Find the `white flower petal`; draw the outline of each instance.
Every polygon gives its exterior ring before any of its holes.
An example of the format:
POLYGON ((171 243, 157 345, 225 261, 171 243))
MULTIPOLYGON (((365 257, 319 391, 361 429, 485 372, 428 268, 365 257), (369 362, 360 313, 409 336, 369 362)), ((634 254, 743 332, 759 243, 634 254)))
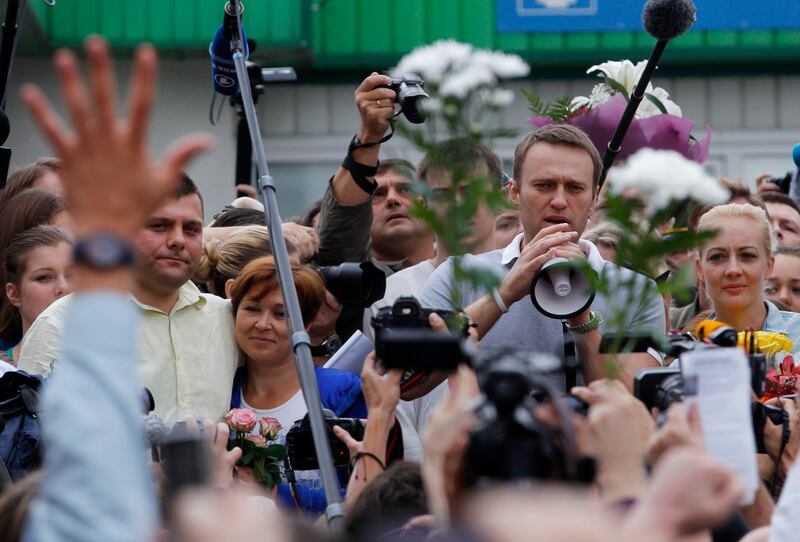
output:
POLYGON ((614 168, 610 173, 608 182, 610 192, 622 194, 632 188, 648 197, 650 211, 664 209, 671 200, 690 198, 699 203, 716 204, 726 202, 730 195, 727 189, 721 186, 718 180, 708 175, 699 164, 685 158, 675 151, 650 149, 646 148, 639 151, 629 158, 625 164, 614 168))

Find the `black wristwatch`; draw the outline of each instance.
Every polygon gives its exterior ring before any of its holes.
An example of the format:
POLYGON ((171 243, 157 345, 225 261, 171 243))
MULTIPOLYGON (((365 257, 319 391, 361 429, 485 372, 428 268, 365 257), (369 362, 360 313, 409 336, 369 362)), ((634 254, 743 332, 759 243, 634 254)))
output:
POLYGON ((75 264, 82 265, 99 270, 109 270, 131 266, 134 262, 134 252, 129 243, 125 240, 110 233, 100 232, 84 238, 77 242, 73 250, 73 259, 75 264))
POLYGON ((342 342, 340 338, 336 333, 328 337, 319 345, 310 347, 312 356, 317 357, 331 357, 337 352, 342 345, 342 342))

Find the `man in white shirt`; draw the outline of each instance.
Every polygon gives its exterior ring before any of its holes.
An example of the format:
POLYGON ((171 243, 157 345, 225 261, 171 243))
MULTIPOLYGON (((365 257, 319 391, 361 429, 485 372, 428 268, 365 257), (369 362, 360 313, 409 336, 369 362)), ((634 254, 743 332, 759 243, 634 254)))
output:
MULTIPOLYGON (((143 381, 155 398, 155 411, 168 425, 189 415, 217 420, 223 417, 229 408, 233 377, 238 361, 238 352, 233 333, 233 315, 228 301, 209 294, 203 294, 189 279, 198 267, 202 251, 203 225, 203 203, 197 188, 188 176, 184 176, 177 193, 150 215, 146 226, 138 235, 135 243, 136 261, 131 292, 132 301, 139 307, 143 316, 139 347, 139 366, 143 381)), ((66 296, 51 305, 38 317, 24 339, 18 368, 32 373, 46 375, 57 365, 65 314, 72 296, 66 296)))

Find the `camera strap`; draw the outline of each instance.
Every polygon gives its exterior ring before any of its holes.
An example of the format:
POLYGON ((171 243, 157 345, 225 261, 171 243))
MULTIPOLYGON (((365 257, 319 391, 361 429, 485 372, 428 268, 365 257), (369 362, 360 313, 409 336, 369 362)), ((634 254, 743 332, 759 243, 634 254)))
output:
POLYGON ((572 388, 577 385, 577 370, 578 362, 574 338, 568 329, 566 323, 562 322, 563 339, 564 349, 565 392, 569 394, 572 388))

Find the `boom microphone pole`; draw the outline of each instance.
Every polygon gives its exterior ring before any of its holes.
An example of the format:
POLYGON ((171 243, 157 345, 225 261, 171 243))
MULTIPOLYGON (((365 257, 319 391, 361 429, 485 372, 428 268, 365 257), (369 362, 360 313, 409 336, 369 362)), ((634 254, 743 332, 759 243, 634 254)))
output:
POLYGON ((240 0, 229 0, 226 5, 226 14, 236 16, 236 32, 231 38, 230 44, 239 88, 242 95, 242 105, 246 116, 258 170, 258 190, 267 213, 271 249, 275 260, 282 295, 287 312, 289 328, 299 381, 308 410, 310 425, 327 503, 326 516, 330 527, 340 527, 343 515, 339 485, 330 449, 310 348, 310 339, 305 329, 294 283, 279 214, 276 195, 276 186, 270 174, 255 108, 248 74, 241 20, 242 6, 240 0))
POLYGON ((669 41, 685 33, 696 20, 696 8, 691 0, 648 0, 644 7, 642 17, 645 30, 657 40, 640 78, 630 98, 617 128, 605 151, 603 158, 603 168, 599 185, 602 189, 609 170, 621 149, 621 145, 650 82, 660 59, 669 41))

